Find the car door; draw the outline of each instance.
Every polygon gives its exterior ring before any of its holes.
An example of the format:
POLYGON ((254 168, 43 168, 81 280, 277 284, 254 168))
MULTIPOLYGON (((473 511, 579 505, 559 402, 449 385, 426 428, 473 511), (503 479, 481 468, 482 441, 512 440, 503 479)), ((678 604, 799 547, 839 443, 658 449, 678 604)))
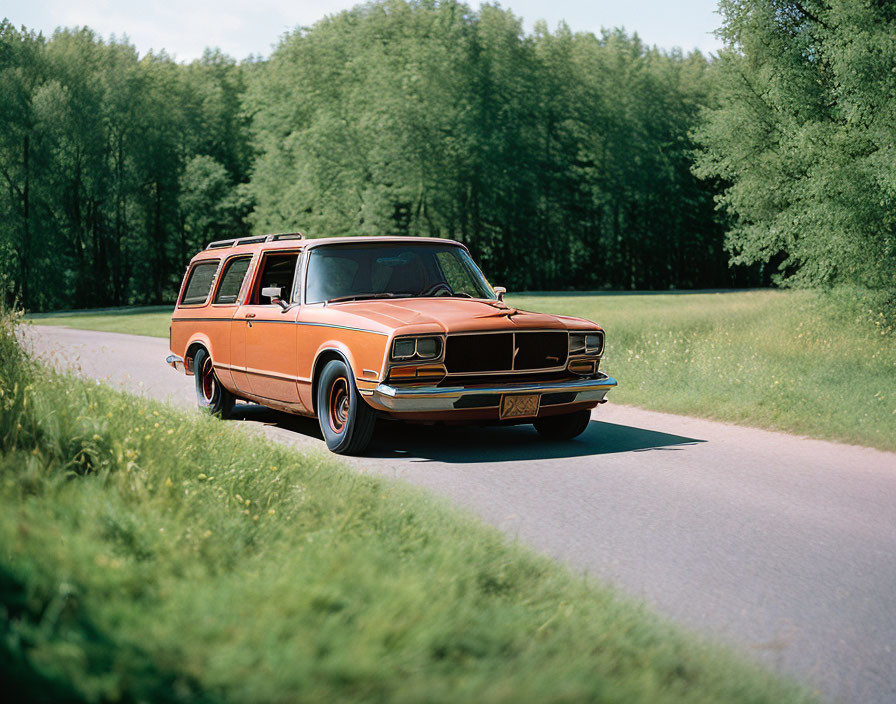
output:
MULTIPOLYGON (((239 389, 262 398, 288 403, 299 403, 297 383, 297 345, 298 327, 296 323, 299 307, 291 302, 299 251, 274 251, 262 252, 251 288, 244 304, 239 308, 234 317, 234 338, 241 334, 243 339, 242 360, 234 359, 235 371, 242 371, 244 375, 234 373, 239 389), (282 291, 281 296, 288 305, 287 309, 261 294, 261 290, 269 287, 279 287, 282 291)), ((233 349, 237 350, 240 344, 234 339, 233 349)))

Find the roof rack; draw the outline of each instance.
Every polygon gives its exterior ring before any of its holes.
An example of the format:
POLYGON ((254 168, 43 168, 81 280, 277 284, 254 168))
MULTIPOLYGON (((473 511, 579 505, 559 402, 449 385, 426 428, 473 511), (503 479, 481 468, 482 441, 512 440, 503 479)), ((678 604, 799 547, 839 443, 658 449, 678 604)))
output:
POLYGON ((290 240, 300 240, 306 238, 303 232, 295 232, 293 233, 286 233, 272 234, 215 241, 208 244, 206 249, 213 249, 226 248, 241 245, 254 244, 271 241, 290 240))

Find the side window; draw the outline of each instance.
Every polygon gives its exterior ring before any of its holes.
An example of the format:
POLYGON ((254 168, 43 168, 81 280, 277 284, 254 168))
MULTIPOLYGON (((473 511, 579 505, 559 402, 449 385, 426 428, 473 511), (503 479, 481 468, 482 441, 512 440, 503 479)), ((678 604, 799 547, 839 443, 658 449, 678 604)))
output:
POLYGON ((233 304, 236 302, 252 257, 238 257, 229 260, 225 265, 214 301, 215 304, 233 304))
POLYGON ((195 265, 191 270, 180 305, 191 305, 204 304, 210 292, 212 283, 219 264, 219 259, 214 261, 202 262, 195 265))
POLYGON ((256 278, 251 297, 247 303, 251 305, 267 305, 271 303, 270 299, 261 295, 262 289, 269 287, 280 288, 282 297, 289 302, 293 289, 293 284, 298 256, 297 252, 290 253, 265 255, 259 267, 259 274, 256 278))

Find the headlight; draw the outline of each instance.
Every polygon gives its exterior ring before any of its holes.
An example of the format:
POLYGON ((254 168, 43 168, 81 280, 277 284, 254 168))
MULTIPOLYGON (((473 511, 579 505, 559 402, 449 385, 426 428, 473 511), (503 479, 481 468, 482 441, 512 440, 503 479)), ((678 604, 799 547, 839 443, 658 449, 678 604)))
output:
POLYGON ((569 355, 580 354, 585 352, 585 334, 569 334, 569 355))
POLYGON ((442 339, 439 337, 411 337, 394 340, 391 357, 393 361, 408 361, 414 359, 436 359, 441 355, 442 349, 442 339))
POLYGON ((593 334, 589 334, 585 336, 585 343, 586 353, 591 354, 599 354, 602 352, 604 335, 601 333, 597 333, 593 334))
POLYGON ((429 337, 425 338, 417 338, 416 351, 417 356, 422 359, 432 359, 438 357, 441 351, 441 339, 434 337, 429 337))
POLYGON ((412 359, 415 353, 416 339, 414 338, 408 338, 395 340, 392 352, 392 359, 397 360, 412 359))
POLYGON ((603 342, 604 338, 603 333, 599 332, 593 333, 571 333, 569 336, 569 355, 585 354, 594 355, 601 354, 603 350, 603 342))

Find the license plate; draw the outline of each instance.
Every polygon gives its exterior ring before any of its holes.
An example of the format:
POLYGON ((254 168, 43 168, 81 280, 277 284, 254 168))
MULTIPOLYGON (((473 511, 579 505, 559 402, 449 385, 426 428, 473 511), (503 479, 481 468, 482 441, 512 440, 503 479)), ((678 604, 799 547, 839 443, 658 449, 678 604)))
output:
POLYGON ((503 395, 500 408, 500 419, 530 416, 536 416, 539 410, 540 394, 533 394, 531 395, 503 395))

